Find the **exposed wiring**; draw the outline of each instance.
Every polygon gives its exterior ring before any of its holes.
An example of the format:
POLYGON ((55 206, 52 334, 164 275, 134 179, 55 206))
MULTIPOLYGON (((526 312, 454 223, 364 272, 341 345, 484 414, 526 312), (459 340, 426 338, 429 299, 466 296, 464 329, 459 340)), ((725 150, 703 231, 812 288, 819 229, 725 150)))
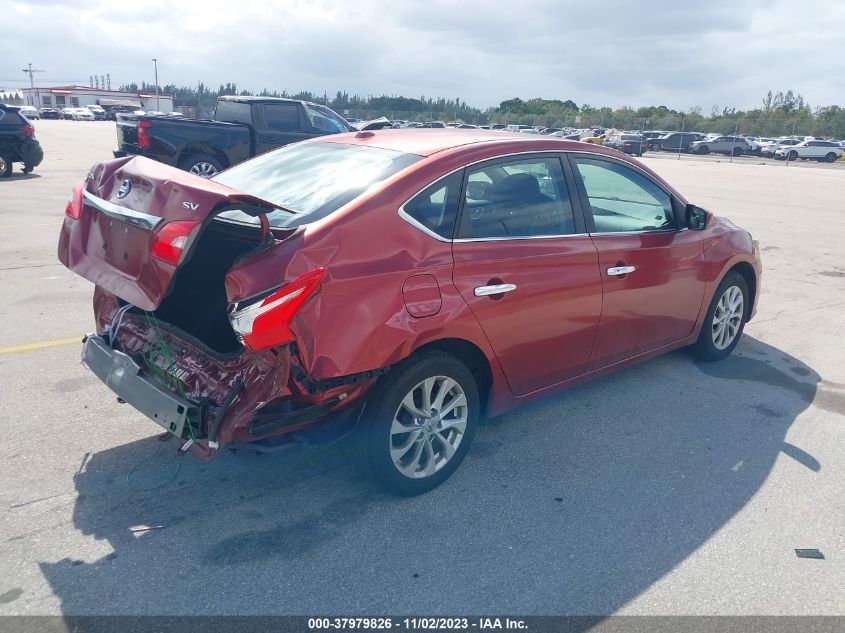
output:
MULTIPOLYGON (((145 364, 169 389, 177 391, 183 399, 189 400, 183 384, 176 374, 176 364, 171 354, 170 349, 158 325, 155 315, 150 312, 145 312, 145 317, 150 328, 154 331, 156 338, 155 344, 151 344, 148 350, 142 353, 145 364), (165 366, 161 367, 158 362, 159 357, 163 357, 165 366)), ((190 439, 195 442, 198 438, 190 417, 186 416, 186 425, 188 429, 190 439)))
POLYGON ((163 481, 150 486, 137 486, 132 483, 133 477, 139 468, 155 460, 158 457, 153 457, 139 461, 129 472, 127 476, 127 485, 132 491, 141 492, 158 490, 166 487, 173 483, 179 475, 181 471, 181 459, 174 455, 175 467, 174 471, 170 477, 163 481))
POLYGON ((133 307, 132 304, 127 304, 119 309, 112 320, 112 325, 109 332, 109 337, 108 337, 110 346, 113 347, 120 329, 124 315, 133 307))

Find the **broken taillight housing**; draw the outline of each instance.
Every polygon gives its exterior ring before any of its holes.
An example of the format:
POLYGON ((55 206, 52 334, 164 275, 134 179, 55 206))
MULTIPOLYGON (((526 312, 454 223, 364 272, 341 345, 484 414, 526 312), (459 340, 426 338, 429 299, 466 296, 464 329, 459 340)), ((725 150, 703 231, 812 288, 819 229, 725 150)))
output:
POLYGON ((202 224, 196 221, 174 221, 166 224, 153 236, 150 248, 150 252, 154 257, 177 266, 181 261, 190 243, 194 231, 202 224))
POLYGON ((70 198, 67 203, 65 211, 66 216, 74 220, 78 220, 81 214, 83 197, 84 182, 80 182, 73 187, 70 198))
POLYGON ((236 334, 246 347, 253 351, 279 346, 295 339, 289 328, 292 319, 303 304, 317 289, 325 273, 325 269, 319 268, 303 274, 293 281, 251 301, 234 304, 230 307, 229 319, 236 334))

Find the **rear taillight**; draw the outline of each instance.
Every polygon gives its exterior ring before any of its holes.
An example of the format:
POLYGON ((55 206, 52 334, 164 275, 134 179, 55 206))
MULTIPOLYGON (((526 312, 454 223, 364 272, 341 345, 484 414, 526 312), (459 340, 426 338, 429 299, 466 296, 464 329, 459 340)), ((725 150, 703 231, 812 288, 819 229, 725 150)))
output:
POLYGON ((138 122, 137 129, 137 140, 139 148, 148 148, 150 145, 150 138, 147 133, 147 129, 151 126, 151 122, 142 120, 138 122))
POLYGON ((280 346, 295 339, 289 328, 292 319, 303 304, 317 289, 325 273, 325 269, 320 268, 301 275, 290 283, 286 284, 267 295, 243 307, 243 303, 235 304, 231 307, 229 316, 232 327, 247 348, 253 351, 280 346))
POLYGON ((24 135, 31 138, 34 137, 35 131, 34 126, 24 124, 24 125, 19 126, 20 131, 24 132, 24 135))
POLYGON ((74 220, 79 220, 81 213, 83 196, 84 182, 80 182, 73 187, 70 198, 67 203, 65 211, 66 216, 74 220))
POLYGON ((631 143, 629 142, 625 142, 624 144, 623 142, 623 147, 630 147, 631 145, 631 143))
POLYGON ((150 251, 154 257, 177 266, 181 261, 191 240, 193 231, 200 226, 200 222, 194 221, 174 221, 166 224, 153 236, 150 251))

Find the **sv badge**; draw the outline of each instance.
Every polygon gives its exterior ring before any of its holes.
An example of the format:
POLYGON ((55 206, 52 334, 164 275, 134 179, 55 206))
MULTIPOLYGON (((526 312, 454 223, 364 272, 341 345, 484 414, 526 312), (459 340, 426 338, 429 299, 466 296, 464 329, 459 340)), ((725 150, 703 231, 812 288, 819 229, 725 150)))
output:
POLYGON ((197 210, 199 208, 199 204, 187 201, 182 203, 183 208, 193 211, 197 210))

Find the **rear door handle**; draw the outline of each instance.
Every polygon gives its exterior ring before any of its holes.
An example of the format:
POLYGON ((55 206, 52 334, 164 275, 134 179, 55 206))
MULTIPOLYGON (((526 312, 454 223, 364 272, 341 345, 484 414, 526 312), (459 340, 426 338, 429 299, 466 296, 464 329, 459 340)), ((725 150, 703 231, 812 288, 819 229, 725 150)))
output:
POLYGON ((633 266, 618 266, 614 267, 607 268, 607 274, 613 276, 619 276, 628 274, 633 272, 637 269, 633 266))
POLYGON ((502 294, 513 291, 518 287, 514 284, 495 284, 497 285, 492 285, 477 287, 474 290, 474 295, 478 297, 502 294))

